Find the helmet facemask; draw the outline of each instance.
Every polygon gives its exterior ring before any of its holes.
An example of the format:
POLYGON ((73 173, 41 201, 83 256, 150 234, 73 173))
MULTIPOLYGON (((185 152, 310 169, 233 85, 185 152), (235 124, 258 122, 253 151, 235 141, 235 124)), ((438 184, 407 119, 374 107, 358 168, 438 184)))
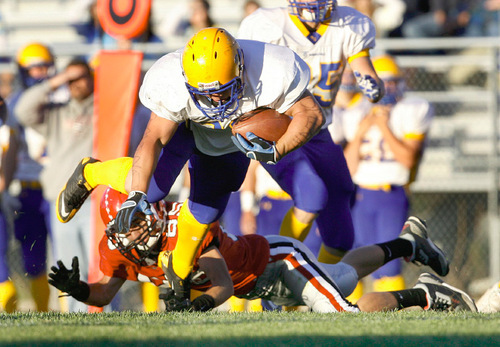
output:
POLYGON ((235 77, 233 80, 221 86, 216 82, 211 83, 214 87, 207 87, 207 85, 196 88, 186 83, 186 86, 193 101, 198 109, 208 118, 219 121, 223 120, 234 114, 239 107, 239 102, 242 96, 243 90, 243 83, 241 77, 235 77), (218 94, 224 95, 226 94, 230 97, 226 100, 216 101, 212 99, 211 95, 218 94))
POLYGON ((136 214, 131 224, 130 230, 127 234, 119 233, 115 226, 114 219, 108 224, 106 231, 106 235, 115 248, 119 250, 121 254, 134 263, 141 265, 150 265, 147 259, 152 259, 153 264, 160 251, 164 240, 163 231, 165 228, 165 222, 160 218, 152 206, 153 215, 146 215, 143 213, 136 214))
POLYGON ((321 23, 331 19, 333 13, 337 5, 337 0, 319 0, 311 2, 304 2, 293 0, 289 0, 288 10, 290 14, 298 17, 301 22, 306 22, 321 23))

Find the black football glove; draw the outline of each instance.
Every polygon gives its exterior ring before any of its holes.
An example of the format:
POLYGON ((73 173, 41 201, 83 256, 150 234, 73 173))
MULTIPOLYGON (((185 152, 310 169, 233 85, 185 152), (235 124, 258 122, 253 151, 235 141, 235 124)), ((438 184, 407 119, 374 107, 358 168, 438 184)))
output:
POLYGON ((159 295, 159 298, 164 301, 166 308, 166 312, 175 312, 186 311, 190 310, 191 306, 191 302, 189 298, 181 298, 175 295, 174 289, 168 288, 166 292, 159 295))
POLYGON ((207 294, 203 294, 193 300, 191 306, 191 310, 195 311, 204 312, 208 311, 215 307, 215 301, 213 297, 207 294))
POLYGON ((174 291, 169 287, 166 292, 159 295, 160 299, 164 300, 166 308, 166 312, 179 312, 183 311, 198 312, 205 312, 215 307, 215 300, 210 295, 204 294, 196 298, 192 302, 187 298, 181 299, 176 296, 174 291))
POLYGON ((115 220, 115 225, 117 229, 118 233, 122 233, 124 234, 128 232, 132 223, 135 213, 141 212, 147 215, 151 215, 152 213, 146 194, 140 191, 133 191, 129 193, 127 200, 121 205, 121 206, 117 213, 115 220))
POLYGON ((51 273, 48 274, 48 283, 61 291, 66 293, 78 300, 83 302, 87 300, 90 294, 90 289, 87 283, 80 281, 79 262, 76 256, 72 259, 72 269, 68 270, 60 259, 56 262, 58 267, 54 266, 51 267, 51 273))

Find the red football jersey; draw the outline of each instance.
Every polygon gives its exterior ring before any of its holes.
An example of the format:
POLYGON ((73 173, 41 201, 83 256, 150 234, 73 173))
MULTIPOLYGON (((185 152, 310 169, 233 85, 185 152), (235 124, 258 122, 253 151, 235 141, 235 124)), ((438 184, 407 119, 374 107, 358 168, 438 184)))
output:
MULTIPOLYGON (((262 274, 269 261, 270 250, 267 240, 259 235, 235 236, 224 232, 217 221, 211 226, 196 256, 192 278, 192 288, 201 291, 205 291, 212 285, 203 272, 199 271, 198 262, 199 257, 209 246, 216 245, 225 260, 234 285, 235 295, 245 294, 254 287, 256 278, 262 274)), ((151 282, 158 286, 168 285, 162 269, 158 265, 156 259, 154 265, 142 266, 131 261, 124 257, 104 235, 99 245, 100 257, 100 269, 105 275, 134 281, 151 282)), ((182 203, 170 203, 162 201, 155 205, 160 217, 166 219, 168 223, 164 232, 167 238, 166 246, 161 250, 173 250, 177 239, 177 219, 182 203)))

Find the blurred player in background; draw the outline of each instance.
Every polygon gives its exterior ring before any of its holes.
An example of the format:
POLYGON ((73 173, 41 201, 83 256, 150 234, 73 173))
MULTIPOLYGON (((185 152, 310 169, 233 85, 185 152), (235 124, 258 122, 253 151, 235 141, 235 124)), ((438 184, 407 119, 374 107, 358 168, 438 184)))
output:
POLYGON ((17 162, 16 157, 19 144, 18 133, 15 128, 10 127, 6 124, 8 117, 7 107, 4 99, 0 96, 0 310, 10 313, 16 309, 17 301, 16 289, 9 275, 8 254, 9 236, 14 230, 8 230, 13 228, 14 211, 12 209, 8 193, 8 188, 12 180, 15 170, 17 162))
MULTIPOLYGON (((161 296, 165 301, 167 311, 190 310, 203 312, 219 306, 232 295, 249 299, 262 298, 272 300, 275 304, 306 305, 313 311, 323 313, 397 310, 405 307, 419 306, 424 309, 476 311, 473 300, 465 293, 444 283, 436 275, 422 274, 413 289, 394 292, 368 294, 359 301, 357 307, 344 299, 355 287, 357 280, 383 264, 399 257, 406 256, 417 262, 424 262, 439 273, 445 274, 449 267, 447 259, 428 237, 425 222, 416 217, 410 217, 400 235, 391 241, 354 250, 348 253, 339 264, 332 265, 319 263, 307 247, 297 240, 277 235, 265 237, 258 235, 248 235, 236 237, 223 231, 217 222, 213 223, 197 254, 190 280, 191 287, 206 292, 192 301, 187 298, 180 300, 169 291, 161 296)), ((127 196, 108 188, 101 199, 101 216, 108 228, 99 245, 101 270, 104 274, 99 282, 88 284, 79 280, 78 258, 74 256, 70 270, 60 260, 50 274, 50 283, 62 291, 90 305, 101 306, 108 304, 126 280, 144 280, 167 288, 171 281, 165 269, 169 266, 168 255, 174 247, 182 230, 178 218, 183 204, 161 201, 151 205, 151 215, 138 213, 133 225, 127 233, 121 233, 117 228, 115 219, 121 204, 126 203, 127 196)))
POLYGON ((336 263, 353 246, 354 232, 350 210, 350 202, 353 191, 353 184, 340 146, 334 144, 326 128, 331 121, 332 108, 344 68, 348 62, 356 74, 359 86, 365 95, 374 103, 383 96, 383 85, 373 68, 369 56, 369 49, 375 46, 375 29, 370 19, 350 7, 338 6, 335 0, 305 1, 289 0, 288 8, 260 8, 242 21, 238 34, 239 38, 263 41, 289 47, 306 61, 311 72, 308 88, 321 106, 326 117, 326 123, 320 132, 308 143, 274 166, 263 164, 267 171, 294 200, 294 207, 289 210, 282 223, 280 234, 304 241, 315 219, 323 241, 318 260, 327 263, 336 263))
MULTIPOLYGON (((358 93, 353 92, 350 107, 343 108, 338 105, 335 109, 335 119, 332 130, 334 141, 346 143, 344 152, 354 182, 357 186, 356 197, 352 212, 355 229, 355 247, 387 241, 397 236, 409 213, 408 185, 414 180, 417 168, 423 153, 425 137, 430 127, 434 112, 429 102, 420 98, 404 96, 404 83, 401 70, 392 56, 385 55, 373 58, 373 64, 377 73, 384 81, 386 94, 379 104, 369 108, 358 93)), ((405 285, 401 272, 401 261, 394 261, 377 270, 371 275, 374 280, 374 290, 380 291, 404 289, 405 285)), ((344 89, 355 88, 354 77, 347 74, 343 80, 345 84, 344 89)))
POLYGON ((105 184, 130 195, 116 217, 116 226, 120 232, 127 233, 135 212, 150 213, 148 201, 158 201, 167 195, 185 163, 189 160, 190 182, 190 196, 180 212, 179 226, 183 232, 170 260, 171 277, 179 279, 174 284, 174 290, 182 297, 188 294, 184 288, 186 278, 191 272, 195 254, 211 224, 222 216, 231 192, 239 190, 244 179, 250 159, 271 163, 275 163, 308 141, 322 126, 324 119, 318 104, 306 88, 310 73, 305 63, 290 49, 255 41, 237 41, 222 28, 207 28, 194 35, 188 42, 185 49, 170 53, 159 59, 147 72, 139 94, 141 102, 152 111, 146 132, 133 158, 120 158, 101 163, 89 158, 83 159, 59 194, 57 208, 59 221, 69 222, 96 185, 105 184), (231 125, 238 117, 260 106, 269 106, 293 118, 287 131, 278 141, 271 143, 251 135, 242 143, 232 136, 231 125))
MULTIPOLYGON (((90 256, 90 227, 91 219, 90 215, 91 207, 89 202, 83 206, 84 213, 69 224, 65 225, 58 223, 55 211, 55 203, 60 187, 60 183, 69 177, 75 163, 83 157, 92 154, 93 135, 94 93, 93 74, 90 67, 84 59, 73 58, 61 72, 27 89, 21 96, 14 111, 19 121, 26 127, 31 127, 45 138, 47 142, 47 154, 50 159, 44 166, 40 176, 44 196, 51 205, 51 217, 52 239, 56 257, 68 260, 77 252, 83 261, 82 274, 86 278, 88 274, 88 263, 90 256), (57 102, 51 99, 52 92, 65 87, 69 89, 70 98, 65 102, 57 102)), ((88 310, 86 306, 71 298, 64 298, 63 302, 68 304, 68 310, 72 312, 83 310, 88 310)))
MULTIPOLYGON (((49 295, 49 289, 46 272, 47 260, 47 240, 50 233, 50 205, 44 197, 40 177, 43 166, 48 160, 46 150, 46 138, 31 128, 21 125, 14 110, 25 90, 41 83, 54 76, 56 72, 56 68, 53 54, 48 46, 38 42, 32 42, 22 47, 17 54, 17 69, 20 82, 20 88, 16 90, 6 99, 10 113, 9 117, 12 123, 19 131, 20 144, 17 157, 17 167, 14 179, 10 188, 11 195, 18 202, 14 222, 16 239, 20 242, 24 272, 28 276, 30 283, 30 291, 38 311, 48 311, 49 295)), ((61 88, 50 94, 49 99, 55 103, 67 102, 69 96, 67 88, 61 88)))

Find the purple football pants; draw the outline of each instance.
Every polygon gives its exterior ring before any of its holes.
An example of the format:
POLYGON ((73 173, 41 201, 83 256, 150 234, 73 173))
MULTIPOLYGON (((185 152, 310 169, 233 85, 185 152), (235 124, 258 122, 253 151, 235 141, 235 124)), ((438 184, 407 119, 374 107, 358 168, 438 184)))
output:
POLYGON ((239 189, 245 177, 250 160, 241 151, 219 156, 211 156, 203 154, 197 150, 192 132, 182 122, 168 144, 163 148, 147 194, 149 201, 154 202, 167 196, 175 180, 185 164, 189 159, 190 185, 189 209, 198 222, 205 224, 212 223, 220 218, 225 209, 231 193, 239 189))
MULTIPOLYGON (((391 191, 373 190, 358 188, 356 194, 356 201, 353 207, 352 211, 355 230, 355 248, 359 247, 392 240, 398 237, 405 222, 408 216, 409 204, 404 188, 400 186, 396 186, 391 189, 391 191)), ((386 276, 391 277, 396 276, 401 274, 401 260, 397 259, 386 264, 371 274, 373 278, 378 279, 386 276)))
POLYGON ((17 216, 14 220, 14 226, 16 239, 20 241, 25 270, 31 277, 36 277, 46 271, 47 255, 47 238, 49 233, 50 223, 50 208, 49 204, 43 197, 42 190, 38 189, 23 189, 18 197, 21 204, 21 208, 17 216))
POLYGON ((293 199, 295 206, 307 212, 320 213, 316 220, 322 240, 326 246, 346 251, 352 249, 354 238, 354 230, 350 208, 351 197, 355 189, 341 147, 333 142, 327 129, 323 129, 303 146, 283 158, 275 165, 263 164, 266 169, 279 184, 293 199))

